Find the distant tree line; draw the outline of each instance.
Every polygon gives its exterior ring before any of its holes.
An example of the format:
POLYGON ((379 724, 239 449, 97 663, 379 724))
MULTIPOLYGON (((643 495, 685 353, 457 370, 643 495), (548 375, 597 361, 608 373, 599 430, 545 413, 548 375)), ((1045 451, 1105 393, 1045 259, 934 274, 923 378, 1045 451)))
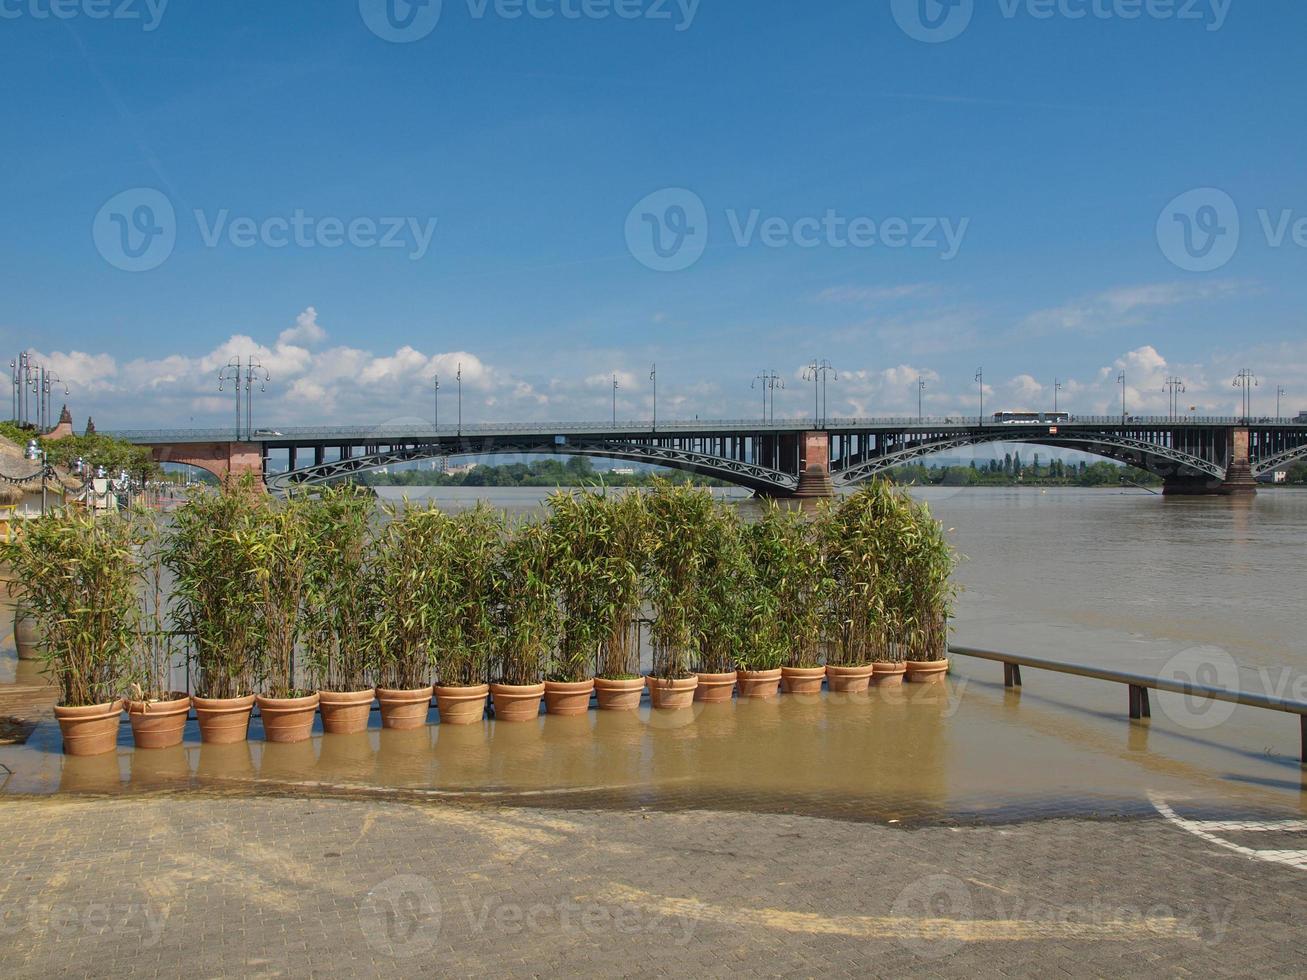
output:
POLYGON ((1123 480, 1145 486, 1161 485, 1161 478, 1147 471, 1106 461, 1069 463, 1058 458, 1043 462, 1036 452, 1029 463, 1024 460, 1019 452, 1006 454, 1002 460, 972 461, 969 466, 912 464, 896 468, 891 473, 897 483, 914 483, 922 485, 971 486, 1015 486, 1022 485, 1096 487, 1119 486, 1123 480))
POLYGON ((544 459, 510 464, 477 466, 469 470, 453 473, 424 469, 407 469, 383 473, 375 472, 362 473, 352 479, 363 486, 505 487, 530 487, 543 488, 589 486, 601 482, 610 487, 648 487, 656 477, 673 484, 692 484, 700 486, 723 487, 730 484, 712 477, 680 471, 641 472, 622 474, 597 471, 589 458, 577 456, 566 460, 544 459))

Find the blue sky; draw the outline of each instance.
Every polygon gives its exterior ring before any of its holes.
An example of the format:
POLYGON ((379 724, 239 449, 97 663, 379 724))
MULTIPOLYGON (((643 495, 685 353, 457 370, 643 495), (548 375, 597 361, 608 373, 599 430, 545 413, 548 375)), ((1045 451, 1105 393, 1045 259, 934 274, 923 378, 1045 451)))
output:
POLYGON ((776 0, 455 0, 413 9, 403 0, 328 0, 310 5, 184 0, 67 0, 58 19, 47 0, 0 0, 3 178, 0 182, 0 334, 11 353, 30 348, 69 384, 74 412, 111 427, 227 420, 231 404, 217 392, 216 371, 231 357, 255 352, 272 375, 258 415, 288 425, 429 416, 431 374, 450 382, 461 362, 468 419, 607 418, 615 371, 622 417, 649 417, 649 364, 658 362, 660 416, 747 417, 760 409, 749 382, 764 368, 786 377, 777 415, 811 412, 801 365, 828 357, 841 374, 830 388, 831 415, 916 413, 916 380, 927 380, 927 412, 975 411, 977 367, 984 366, 988 407, 1051 407, 1053 378, 1063 380, 1062 406, 1087 413, 1120 406, 1117 373, 1126 369, 1132 410, 1163 410, 1165 376, 1185 377, 1188 405, 1226 413, 1239 399, 1229 380, 1241 366, 1258 371, 1262 412, 1282 383, 1293 411, 1307 407, 1304 61, 1307 5, 1282 0, 846 0, 804 5, 776 0))

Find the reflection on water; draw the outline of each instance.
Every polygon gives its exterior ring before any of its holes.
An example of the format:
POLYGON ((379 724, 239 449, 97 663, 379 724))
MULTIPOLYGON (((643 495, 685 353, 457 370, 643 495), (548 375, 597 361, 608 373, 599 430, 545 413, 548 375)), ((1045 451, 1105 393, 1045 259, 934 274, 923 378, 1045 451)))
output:
MULTIPOLYGON (((41 724, 26 747, 0 748, 0 761, 15 771, 2 786, 7 793, 115 793, 188 787, 245 792, 263 782, 306 792, 462 794, 469 798, 603 807, 726 808, 822 814, 851 819, 908 821, 1144 811, 1151 792, 1232 809, 1304 810, 1296 717, 1241 708, 1215 729, 1185 728, 1154 705, 1153 721, 1129 723, 1125 688, 1028 670, 1021 691, 1004 690, 1000 665, 959 659, 945 684, 879 688, 857 695, 784 696, 771 700, 696 705, 681 712, 597 712, 518 725, 428 726, 410 733, 378 730, 287 745, 264 744, 257 723, 248 744, 202 747, 192 722, 183 747, 159 752, 133 752, 126 722, 117 753, 94 759, 64 759, 53 721, 41 724)), ((1241 684, 1249 689, 1297 680, 1307 666, 1301 595, 1307 522, 1307 493, 1268 492, 1255 501, 1165 500, 1139 493, 1008 490, 955 492, 922 490, 964 556, 955 639, 964 643, 1154 673, 1173 655, 1196 645, 1222 646, 1244 669, 1241 684)), ((0 684, 42 684, 39 665, 15 662, 11 646, 0 662, 0 684)), ((490 502, 521 513, 539 508, 540 491, 493 491, 490 502)), ((473 504, 475 493, 441 491, 441 501, 453 507, 473 504)))

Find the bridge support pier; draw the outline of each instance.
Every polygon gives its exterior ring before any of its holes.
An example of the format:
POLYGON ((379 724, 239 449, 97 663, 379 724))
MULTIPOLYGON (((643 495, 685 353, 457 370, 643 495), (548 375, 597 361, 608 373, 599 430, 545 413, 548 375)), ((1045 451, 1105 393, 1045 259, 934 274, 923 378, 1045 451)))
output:
POLYGON ((801 443, 800 469, 797 486, 792 495, 796 499, 809 499, 830 498, 836 495, 830 475, 830 434, 823 431, 811 431, 804 433, 801 443))
POLYGON ((262 445, 255 443, 231 442, 182 444, 177 446, 159 445, 153 447, 152 454, 155 461, 159 463, 169 462, 190 465, 207 471, 222 480, 247 474, 262 478, 264 463, 262 445))
POLYGON ((1252 496, 1257 494, 1257 482, 1252 474, 1249 431, 1245 428, 1232 430, 1230 434, 1230 457, 1224 481, 1200 476, 1172 476, 1164 481, 1163 494, 1177 496, 1252 496))

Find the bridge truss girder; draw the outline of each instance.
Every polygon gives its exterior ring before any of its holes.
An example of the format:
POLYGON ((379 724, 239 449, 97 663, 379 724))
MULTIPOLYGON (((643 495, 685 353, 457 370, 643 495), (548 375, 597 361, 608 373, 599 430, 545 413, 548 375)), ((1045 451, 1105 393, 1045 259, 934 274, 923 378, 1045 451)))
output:
POLYGON ((653 464, 719 478, 733 484, 770 495, 784 495, 795 491, 798 481, 797 476, 754 463, 657 443, 571 438, 565 443, 528 441, 472 444, 466 441, 427 443, 390 447, 361 455, 347 457, 264 477, 270 492, 283 495, 298 487, 314 486, 357 473, 392 465, 453 456, 494 455, 559 455, 592 457, 653 464))
POLYGON ((1003 429, 998 431, 965 433, 908 445, 832 471, 832 479, 839 485, 852 485, 875 477, 892 468, 943 452, 974 446, 1001 442, 1043 445, 1053 448, 1073 449, 1126 463, 1164 477, 1180 475, 1202 475, 1223 480, 1226 474, 1226 466, 1161 444, 1110 433, 1061 433, 1054 435, 1042 428, 1036 431, 1003 429))

